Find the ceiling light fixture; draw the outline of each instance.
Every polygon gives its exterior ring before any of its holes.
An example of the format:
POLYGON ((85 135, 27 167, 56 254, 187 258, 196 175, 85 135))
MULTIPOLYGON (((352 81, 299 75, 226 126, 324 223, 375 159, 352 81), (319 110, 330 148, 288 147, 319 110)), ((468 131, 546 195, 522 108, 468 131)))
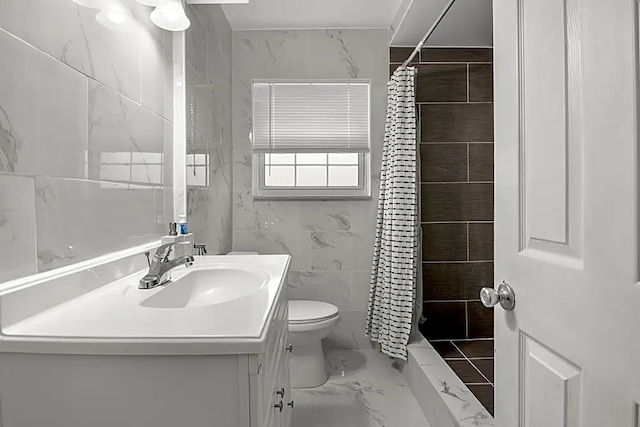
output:
POLYGON ((100 9, 96 16, 96 20, 102 25, 110 30, 123 31, 130 31, 134 26, 134 21, 128 10, 118 1, 110 1, 100 9))
POLYGON ((152 22, 159 27, 169 31, 183 31, 190 27, 190 22, 182 5, 181 0, 170 0, 166 5, 158 7, 151 13, 150 17, 152 22))

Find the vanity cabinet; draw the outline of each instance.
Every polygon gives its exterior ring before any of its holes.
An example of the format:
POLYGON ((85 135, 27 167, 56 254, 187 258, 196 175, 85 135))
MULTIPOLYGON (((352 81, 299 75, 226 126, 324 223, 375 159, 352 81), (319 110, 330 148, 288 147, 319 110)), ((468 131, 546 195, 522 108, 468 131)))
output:
MULTIPOLYGON (((156 337, 134 338, 140 347, 133 348, 132 340, 93 340, 83 337, 81 341, 63 337, 45 341, 15 340, 10 349, 4 340, 4 351, 0 351, 0 427, 104 427, 125 426, 148 427, 290 427, 294 403, 290 391, 289 362, 288 305, 286 295, 286 267, 277 282, 263 294, 271 309, 262 313, 243 312, 243 319, 232 319, 232 324, 200 323, 188 317, 198 315, 185 312, 183 320, 201 328, 224 327, 232 332, 218 339, 215 335, 181 336, 174 338, 156 337), (265 326, 254 337, 235 338, 233 331, 244 327, 246 323, 263 321, 265 326)), ((238 301, 238 311, 246 302, 238 301)), ((177 327, 170 323, 164 327, 177 327)))
POLYGON ((249 356, 249 362, 251 369, 249 377, 249 384, 250 394, 257 397, 255 404, 251 403, 251 427, 286 427, 290 425, 292 409, 295 404, 291 395, 289 375, 289 357, 291 350, 288 335, 288 305, 285 297, 277 304, 276 313, 272 322, 267 340, 266 352, 249 356))

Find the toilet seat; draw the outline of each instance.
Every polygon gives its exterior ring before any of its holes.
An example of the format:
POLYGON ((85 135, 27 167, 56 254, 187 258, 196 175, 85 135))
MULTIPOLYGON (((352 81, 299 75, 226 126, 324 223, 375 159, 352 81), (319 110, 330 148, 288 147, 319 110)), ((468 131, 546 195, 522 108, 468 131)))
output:
POLYGON ((335 305, 328 303, 319 301, 297 300, 288 301, 289 313, 289 325, 303 325, 319 323, 339 317, 339 309, 335 305))
POLYGON ((326 328, 332 329, 340 320, 340 316, 337 315, 333 317, 322 321, 311 322, 307 323, 289 323, 288 328, 290 333, 311 333, 323 330, 326 328))

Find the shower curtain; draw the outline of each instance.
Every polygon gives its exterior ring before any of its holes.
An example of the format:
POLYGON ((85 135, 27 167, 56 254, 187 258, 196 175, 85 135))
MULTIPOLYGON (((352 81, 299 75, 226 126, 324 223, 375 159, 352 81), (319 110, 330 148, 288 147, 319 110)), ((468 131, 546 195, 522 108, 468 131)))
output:
POLYGON ((407 356, 407 347, 411 333, 416 291, 418 243, 417 181, 416 172, 416 127, 414 83, 415 67, 399 67, 393 74, 388 85, 388 103, 382 164, 375 244, 366 328, 366 333, 372 341, 379 343, 382 353, 405 360, 407 356))

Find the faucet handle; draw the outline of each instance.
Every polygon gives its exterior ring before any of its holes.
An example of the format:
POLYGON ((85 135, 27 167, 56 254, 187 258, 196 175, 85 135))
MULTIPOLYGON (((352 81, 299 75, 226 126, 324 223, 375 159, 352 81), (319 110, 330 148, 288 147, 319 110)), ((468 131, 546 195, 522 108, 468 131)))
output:
POLYGON ((158 247, 153 257, 151 265, 155 266, 159 264, 167 262, 173 248, 174 243, 168 243, 170 244, 165 244, 158 247))

